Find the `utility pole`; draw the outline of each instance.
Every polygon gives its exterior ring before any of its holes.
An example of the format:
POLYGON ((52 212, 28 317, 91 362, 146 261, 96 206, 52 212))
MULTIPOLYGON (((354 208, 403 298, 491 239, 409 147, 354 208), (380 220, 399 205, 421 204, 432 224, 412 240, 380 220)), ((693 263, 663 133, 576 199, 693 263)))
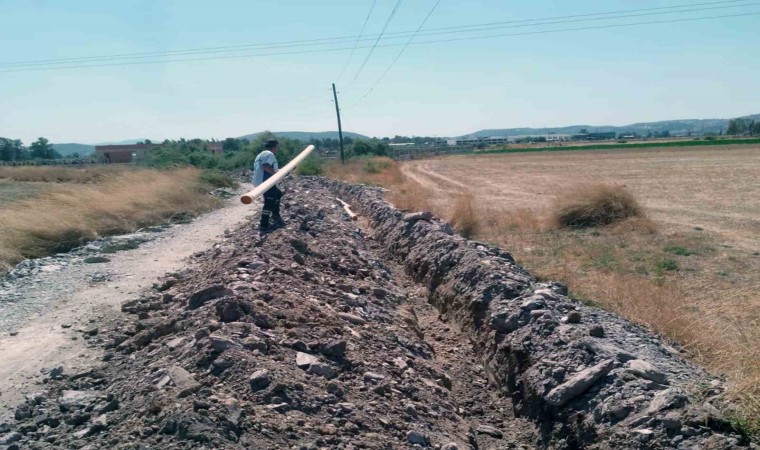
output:
POLYGON ((339 105, 336 92, 335 83, 332 83, 332 88, 334 97, 337 119, 339 138, 340 151, 341 163, 345 163, 344 150, 342 130, 339 105))

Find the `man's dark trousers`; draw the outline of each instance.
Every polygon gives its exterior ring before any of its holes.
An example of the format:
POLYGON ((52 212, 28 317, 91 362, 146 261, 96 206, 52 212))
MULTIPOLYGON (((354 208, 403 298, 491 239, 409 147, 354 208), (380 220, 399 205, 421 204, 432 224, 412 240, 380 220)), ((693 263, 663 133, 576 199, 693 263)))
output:
POLYGON ((270 219, 274 218, 276 221, 280 221, 280 201, 283 195, 281 191, 275 186, 272 187, 264 193, 264 202, 261 214, 260 225, 261 228, 268 228, 270 224, 270 219))

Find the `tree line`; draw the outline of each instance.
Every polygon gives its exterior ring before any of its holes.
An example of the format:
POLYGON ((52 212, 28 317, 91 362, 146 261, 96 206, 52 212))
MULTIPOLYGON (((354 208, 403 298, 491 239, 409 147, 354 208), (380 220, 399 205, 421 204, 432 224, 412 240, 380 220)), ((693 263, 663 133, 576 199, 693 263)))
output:
POLYGON ((35 161, 61 159, 62 155, 56 151, 46 138, 41 137, 27 147, 23 145, 22 140, 4 138, 0 137, 0 161, 9 162, 35 161))
POLYGON ((756 120, 747 118, 736 118, 730 120, 725 134, 731 135, 754 136, 760 136, 760 120, 756 120))

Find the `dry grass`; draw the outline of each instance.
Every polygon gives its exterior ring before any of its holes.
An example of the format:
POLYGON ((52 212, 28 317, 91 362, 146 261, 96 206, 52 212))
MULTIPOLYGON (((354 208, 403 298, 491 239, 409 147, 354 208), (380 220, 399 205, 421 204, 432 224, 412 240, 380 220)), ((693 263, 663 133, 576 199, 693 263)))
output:
POLYGON ((463 236, 469 238, 474 238, 481 227, 481 217, 476 208, 474 196, 470 191, 459 194, 454 203, 453 209, 449 214, 449 221, 454 228, 463 236))
POLYGON ((134 169, 118 166, 102 166, 68 167, 44 166, 39 167, 33 166, 22 166, 18 167, 0 167, 0 179, 5 179, 18 182, 54 182, 77 183, 87 183, 103 181, 118 175, 122 173, 126 170, 136 170, 134 169))
POLYGON ((390 189, 389 200, 406 209, 427 209, 455 223, 465 218, 478 224, 472 233, 477 240, 492 242, 512 252, 518 261, 542 279, 554 279, 568 283, 572 296, 612 311, 681 343, 695 361, 728 378, 730 389, 727 397, 738 405, 734 417, 747 430, 760 434, 760 263, 759 245, 760 227, 755 219, 760 212, 760 193, 754 180, 760 178, 760 151, 745 147, 719 147, 695 149, 640 150, 614 153, 580 152, 440 158, 408 162, 374 176, 378 183, 390 189), (578 199, 576 188, 584 190, 597 183, 624 187, 606 191, 603 197, 624 198, 623 214, 613 213, 612 217, 635 215, 606 226, 584 229, 558 227, 555 207, 561 198, 578 199), (478 197, 478 204, 461 200, 470 196, 478 197))
POLYGON ((126 171, 110 171, 109 179, 92 184, 63 183, 54 185, 38 197, 15 202, 0 209, 0 268, 7 268, 24 258, 43 256, 52 252, 64 251, 96 237, 110 234, 128 232, 145 225, 161 222, 179 212, 195 214, 210 210, 218 201, 209 196, 198 180, 199 170, 186 168, 168 172, 150 170, 126 171))
POLYGON ((557 226, 561 228, 569 227, 574 228, 592 227, 611 224, 630 217, 642 216, 642 209, 631 193, 622 186, 612 186, 598 183, 592 185, 580 186, 558 196, 553 205, 553 217, 557 226))

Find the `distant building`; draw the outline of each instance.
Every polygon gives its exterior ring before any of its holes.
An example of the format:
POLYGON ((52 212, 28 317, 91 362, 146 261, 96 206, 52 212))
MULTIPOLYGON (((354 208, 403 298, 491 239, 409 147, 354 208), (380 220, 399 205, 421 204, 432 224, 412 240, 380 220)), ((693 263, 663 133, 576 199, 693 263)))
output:
MULTIPOLYGON (((97 160, 107 163, 129 163, 142 160, 150 151, 161 146, 161 144, 131 144, 129 145, 104 145, 95 147, 95 155, 97 160)), ((206 142, 204 144, 209 152, 219 155, 223 154, 222 142, 206 142)))
POLYGON ((572 136, 572 140, 600 141, 601 140, 613 140, 617 137, 615 132, 594 132, 592 133, 585 133, 577 134, 572 136))
POLYGON ((464 138, 452 139, 446 141, 449 146, 473 146, 480 147, 500 145, 507 145, 510 141, 510 137, 504 137, 499 136, 495 137, 486 137, 464 138))

